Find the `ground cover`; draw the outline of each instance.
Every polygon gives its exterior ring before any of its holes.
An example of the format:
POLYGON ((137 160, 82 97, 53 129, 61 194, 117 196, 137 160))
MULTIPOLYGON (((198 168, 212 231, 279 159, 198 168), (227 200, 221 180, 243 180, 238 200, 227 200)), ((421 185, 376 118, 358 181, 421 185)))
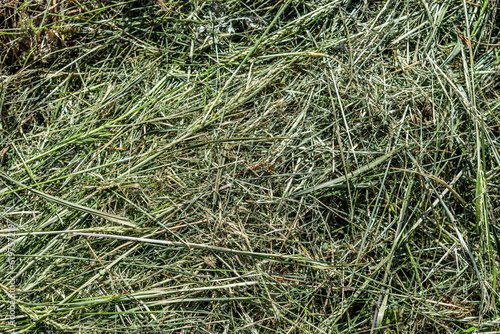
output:
POLYGON ((499 1, 367 1, 234 0, 222 1, 60 1, 3 1, 0 10, 1 85, 0 96, 0 296, 0 328, 7 333, 70 333, 74 332, 125 333, 473 333, 500 331, 498 286, 500 154, 499 128, 500 28, 499 1))

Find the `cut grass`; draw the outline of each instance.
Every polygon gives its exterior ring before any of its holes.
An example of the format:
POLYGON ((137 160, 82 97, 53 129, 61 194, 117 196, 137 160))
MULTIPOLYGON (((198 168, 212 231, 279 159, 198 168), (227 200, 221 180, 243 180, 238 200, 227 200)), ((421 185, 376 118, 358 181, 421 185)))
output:
POLYGON ((439 333, 495 332, 499 330, 497 269, 499 258, 498 225, 500 158, 499 149, 499 9, 497 1, 474 2, 454 0, 444 2, 408 1, 132 1, 82 2, 11 1, 0 9, 3 25, 0 36, 2 63, 0 102, 0 218, 1 280, 0 327, 5 333, 40 332, 106 332, 263 333, 338 333, 342 332, 439 333))

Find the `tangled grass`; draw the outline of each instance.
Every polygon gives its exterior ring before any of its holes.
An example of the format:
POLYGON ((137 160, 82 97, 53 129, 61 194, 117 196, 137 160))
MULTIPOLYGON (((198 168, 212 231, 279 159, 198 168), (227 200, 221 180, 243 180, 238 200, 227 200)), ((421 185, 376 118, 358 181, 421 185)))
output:
POLYGON ((500 169, 499 113, 500 109, 499 1, 325 0, 129 1, 80 2, 62 1, 3 1, 1 16, 0 166, 1 279, 0 328, 7 333, 237 333, 473 333, 500 331, 498 289, 500 169))

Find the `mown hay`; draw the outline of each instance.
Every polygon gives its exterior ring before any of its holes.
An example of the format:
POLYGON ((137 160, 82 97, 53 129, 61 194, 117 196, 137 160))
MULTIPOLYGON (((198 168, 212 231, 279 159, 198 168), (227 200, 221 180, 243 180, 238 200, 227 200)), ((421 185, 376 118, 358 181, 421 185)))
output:
POLYGON ((499 181, 499 28, 498 2, 356 1, 194 1, 10 2, 2 8, 2 83, 0 95, 0 180, 1 264, 1 289, 6 293, 0 308, 4 332, 97 332, 272 333, 403 332, 428 333, 494 331, 499 327, 497 286, 499 181), (15 322, 10 322, 10 305, 14 305, 15 322))

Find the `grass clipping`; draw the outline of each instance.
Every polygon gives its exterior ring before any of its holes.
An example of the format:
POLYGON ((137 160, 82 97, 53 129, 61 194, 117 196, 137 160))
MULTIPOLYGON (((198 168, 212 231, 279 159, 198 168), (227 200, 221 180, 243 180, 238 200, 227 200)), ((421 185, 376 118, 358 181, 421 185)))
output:
POLYGON ((6 333, 39 332, 103 332, 131 333, 138 331, 188 333, 336 333, 340 332, 445 333, 493 332, 500 329, 498 285, 500 169, 499 113, 500 107, 499 9, 497 1, 472 2, 468 1, 134 1, 79 2, 66 1, 6 2, 1 9, 0 172, 0 287, 4 296, 0 305, 0 329, 6 333))

